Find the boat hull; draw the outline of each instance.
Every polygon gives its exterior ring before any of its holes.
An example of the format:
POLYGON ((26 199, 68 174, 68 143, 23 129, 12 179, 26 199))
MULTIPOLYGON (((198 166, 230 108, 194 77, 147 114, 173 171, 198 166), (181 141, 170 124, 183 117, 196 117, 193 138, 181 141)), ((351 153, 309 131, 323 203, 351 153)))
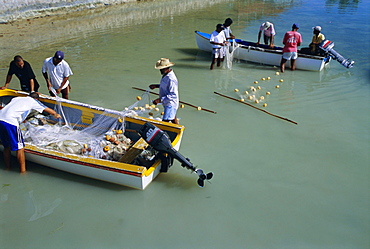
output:
MULTIPOLYGON (((280 66, 280 64, 283 52, 281 47, 275 47, 272 49, 265 45, 258 45, 255 43, 245 41, 238 39, 234 39, 235 43, 238 44, 235 48, 233 55, 234 58, 237 59, 255 63, 276 66, 280 66)), ((303 54, 299 53, 296 62, 296 69, 314 71, 320 71, 330 63, 331 57, 325 57, 310 55, 303 54)), ((212 46, 209 41, 210 37, 210 34, 204 33, 199 31, 195 31, 196 42, 199 49, 205 51, 212 52, 212 46)), ((288 68, 290 65, 290 60, 287 63, 288 68)), ((231 51, 233 46, 230 46, 231 51)))
MULTIPOLYGON (((42 165, 67 172, 83 176, 129 187, 143 190, 150 184, 161 171, 161 160, 156 160, 150 165, 143 166, 97 158, 80 155, 65 153, 60 151, 48 149, 48 148, 25 142, 25 152, 26 160, 42 165)), ((179 150, 184 129, 184 126, 174 124, 136 116, 137 117, 124 117, 125 126, 137 130, 147 122, 150 122, 167 133, 170 138, 173 147, 177 150, 179 150)), ((63 100, 62 105, 82 112, 86 116, 95 116, 108 111, 113 118, 115 114, 119 118, 120 112, 69 100, 63 100)), ((8 103, 12 97, 23 96, 27 96, 25 92, 6 89, 7 90, 0 90, 0 97, 2 105, 8 103)), ((52 97, 41 95, 39 100, 48 107, 52 108, 56 103, 56 99, 52 97)), ((139 135, 135 133, 133 140, 138 139, 139 135)), ((0 149, 3 150, 3 146, 1 144, 0 149)))

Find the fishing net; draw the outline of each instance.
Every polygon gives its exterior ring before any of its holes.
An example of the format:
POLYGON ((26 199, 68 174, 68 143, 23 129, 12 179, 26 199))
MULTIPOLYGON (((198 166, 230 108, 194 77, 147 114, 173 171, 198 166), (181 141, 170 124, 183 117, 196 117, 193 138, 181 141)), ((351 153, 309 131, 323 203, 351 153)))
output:
POLYGON ((234 53, 237 49, 240 46, 235 42, 229 42, 227 46, 224 47, 225 51, 226 62, 225 65, 226 68, 231 70, 234 58, 234 53))
MULTIPOLYGON (((48 149, 60 151, 66 153, 117 161, 122 157, 133 143, 130 138, 125 136, 125 117, 134 116, 141 116, 160 120, 161 113, 159 107, 150 104, 151 102, 148 90, 141 96, 137 97, 138 101, 121 111, 108 110, 103 108, 93 106, 86 104, 82 104, 85 109, 78 108, 74 108, 71 101, 56 97, 56 104, 53 106, 48 106, 61 115, 61 119, 55 119, 51 116, 46 116, 37 112, 32 112, 21 126, 25 142, 34 145, 48 149)), ((153 152, 149 151, 143 153, 147 157, 153 157, 153 152)))

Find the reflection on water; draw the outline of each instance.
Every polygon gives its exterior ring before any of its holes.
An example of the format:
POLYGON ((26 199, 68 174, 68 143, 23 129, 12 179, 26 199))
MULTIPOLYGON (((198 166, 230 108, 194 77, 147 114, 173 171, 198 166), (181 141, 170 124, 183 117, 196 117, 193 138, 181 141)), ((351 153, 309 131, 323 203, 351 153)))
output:
POLYGON ((339 14, 340 13, 351 12, 356 10, 360 1, 358 0, 327 0, 326 2, 326 6, 331 6, 338 5, 339 14))

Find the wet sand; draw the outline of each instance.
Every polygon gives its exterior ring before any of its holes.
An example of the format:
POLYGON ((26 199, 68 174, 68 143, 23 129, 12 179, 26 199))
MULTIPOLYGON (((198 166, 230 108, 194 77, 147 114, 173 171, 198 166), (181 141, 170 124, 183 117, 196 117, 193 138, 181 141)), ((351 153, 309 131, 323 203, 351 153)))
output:
MULTIPOLYGON (((47 13, 43 16, 25 19, 20 19, 11 22, 0 24, 0 64, 0 68, 4 67, 3 61, 10 61, 14 55, 33 48, 42 46, 43 44, 50 43, 50 41, 62 39, 69 39, 79 34, 84 30, 89 30, 88 26, 92 18, 103 13, 118 7, 117 6, 100 6, 99 8, 91 9, 80 9, 69 13, 63 10, 47 13)), ((118 6, 121 8, 128 7, 129 4, 122 4, 118 6)))

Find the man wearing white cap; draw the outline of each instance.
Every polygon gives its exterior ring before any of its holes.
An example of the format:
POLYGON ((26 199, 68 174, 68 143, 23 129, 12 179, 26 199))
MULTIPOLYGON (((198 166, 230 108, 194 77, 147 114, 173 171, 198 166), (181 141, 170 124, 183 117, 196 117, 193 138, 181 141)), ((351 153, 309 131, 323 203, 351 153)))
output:
POLYGON ((274 37, 276 34, 273 23, 267 22, 266 22, 261 24, 260 29, 258 34, 258 38, 257 45, 261 43, 260 42, 262 32, 263 32, 264 44, 267 45, 270 43, 270 47, 273 48, 274 46, 274 37))
POLYGON ((176 65, 167 58, 162 58, 155 63, 155 69, 159 69, 162 76, 160 84, 152 84, 148 87, 151 89, 159 88, 159 98, 153 100, 153 104, 158 105, 156 104, 162 103, 164 108, 164 112, 162 120, 167 122, 171 122, 177 124, 178 124, 178 120, 176 117, 176 113, 179 105, 178 82, 176 75, 170 67, 176 65))
POLYGON ((309 46, 311 50, 310 52, 313 54, 319 54, 319 44, 326 39, 325 38, 325 37, 321 32, 322 29, 321 26, 316 26, 312 28, 314 36, 313 34, 312 40, 309 46))
POLYGON ((68 63, 64 60, 64 53, 61 51, 56 51, 54 57, 50 57, 45 60, 42 68, 42 72, 47 84, 48 89, 51 96, 54 96, 54 92, 50 89, 54 88, 56 94, 62 93, 62 98, 68 99, 69 90, 70 90, 69 80, 69 76, 73 74, 70 68, 68 63), (49 78, 50 75, 50 80, 49 78))

